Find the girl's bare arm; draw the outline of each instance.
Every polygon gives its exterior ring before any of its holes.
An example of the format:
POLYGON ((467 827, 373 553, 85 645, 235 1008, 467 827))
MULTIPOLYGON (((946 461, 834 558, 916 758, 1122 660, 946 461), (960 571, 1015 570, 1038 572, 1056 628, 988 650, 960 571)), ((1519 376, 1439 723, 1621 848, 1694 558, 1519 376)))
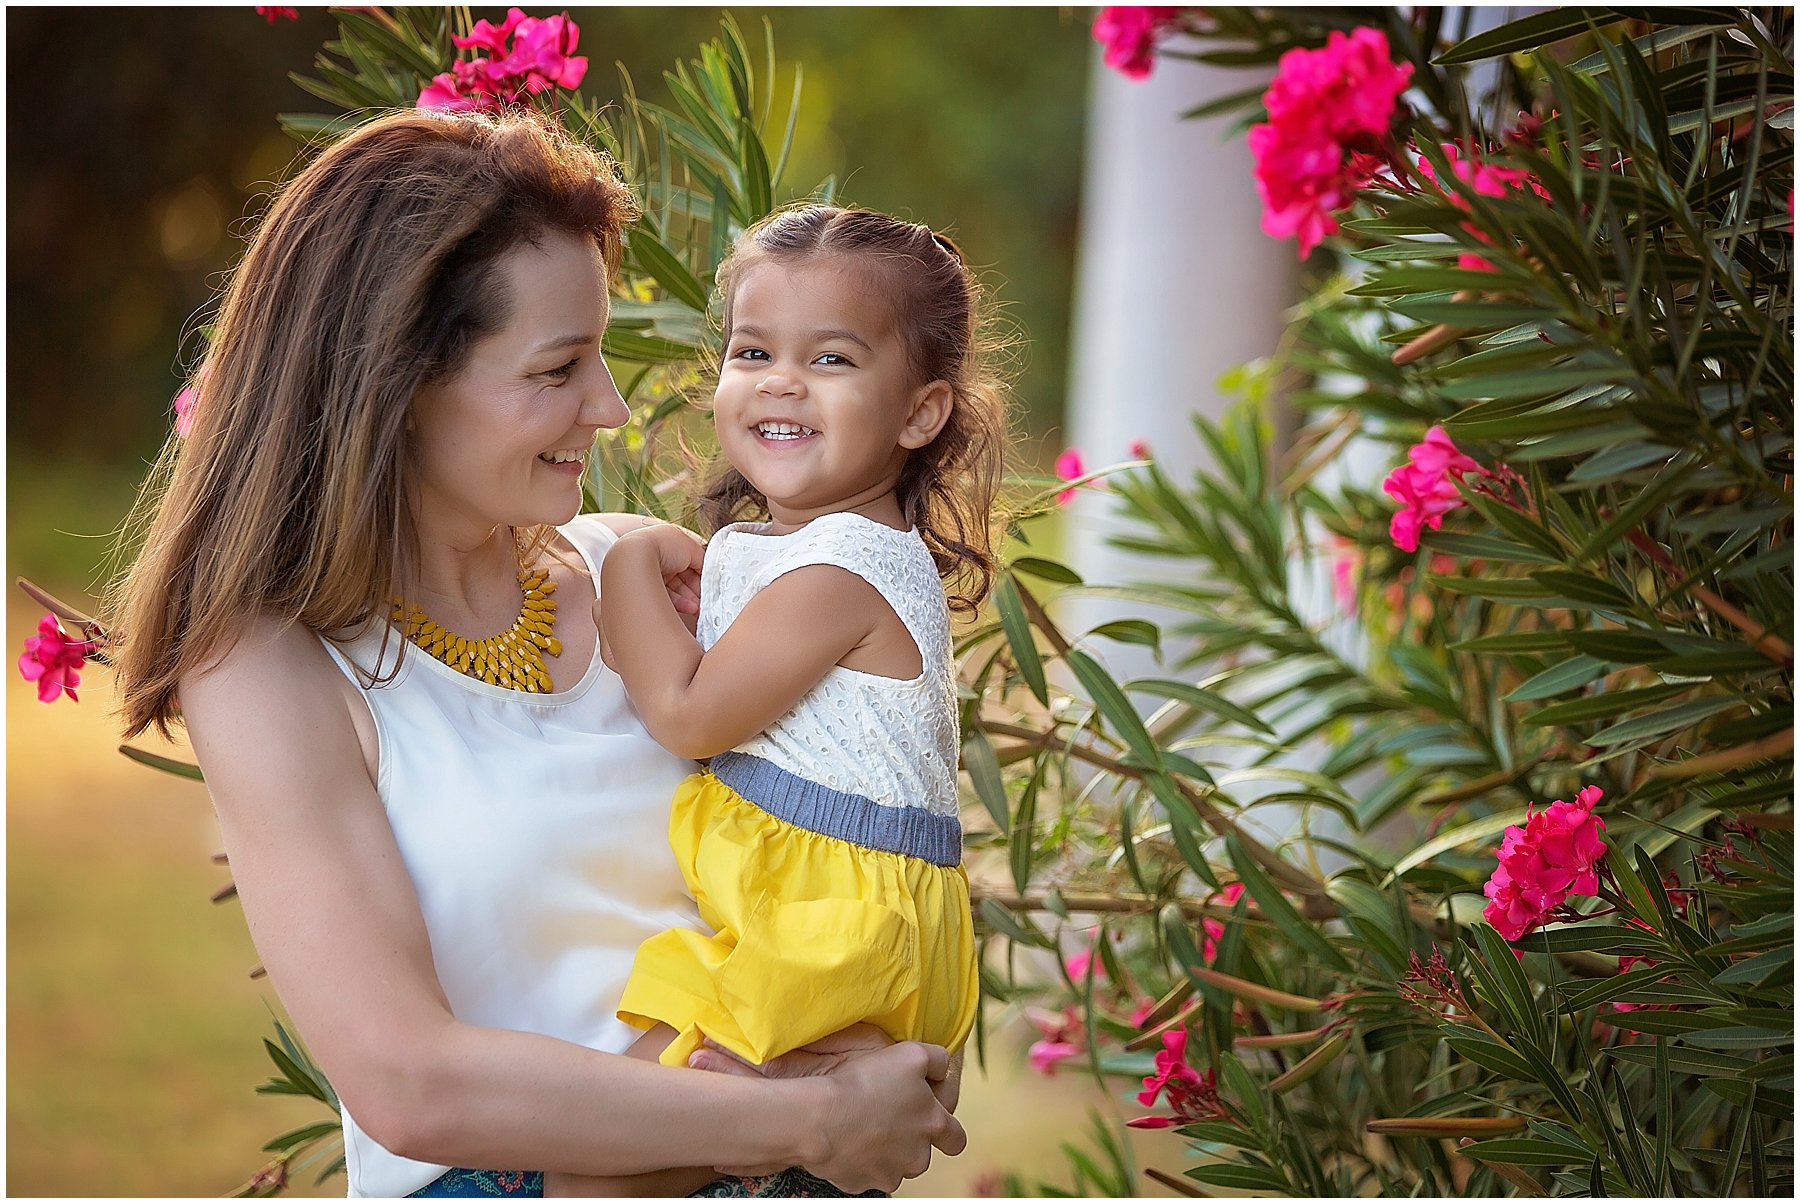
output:
POLYGON ((603 603, 595 611, 607 639, 609 663, 620 674, 646 727, 663 746, 678 755, 698 759, 729 749, 768 727, 801 699, 831 668, 876 637, 905 630, 875 586, 850 571, 830 565, 812 565, 787 572, 755 596, 711 649, 704 650, 676 616, 663 582, 688 552, 673 529, 650 527, 624 537, 608 552, 601 571, 603 603))

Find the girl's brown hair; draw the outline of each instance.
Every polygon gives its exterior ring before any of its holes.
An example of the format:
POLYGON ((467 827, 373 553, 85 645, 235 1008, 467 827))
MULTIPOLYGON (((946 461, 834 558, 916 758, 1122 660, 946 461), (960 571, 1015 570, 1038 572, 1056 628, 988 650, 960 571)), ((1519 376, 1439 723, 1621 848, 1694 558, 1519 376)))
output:
POLYGON ((504 325, 510 309, 500 262, 511 250, 555 232, 593 239, 616 268, 622 231, 636 209, 611 160, 530 114, 482 115, 407 111, 376 118, 321 153, 281 191, 224 289, 208 351, 196 378, 192 428, 185 440, 171 439, 141 496, 130 529, 148 528, 136 560, 116 584, 106 608, 128 737, 153 724, 165 734, 177 711, 177 683, 223 654, 253 615, 273 616, 323 633, 354 632, 383 616, 418 552, 407 496, 407 412, 420 387, 456 375, 474 342, 504 325))
MULTIPOLYGON (((1006 428, 1004 384, 992 361, 999 345, 986 333, 981 287, 953 242, 928 227, 870 211, 816 205, 775 214, 743 234, 718 271, 725 330, 729 335, 735 282, 758 263, 842 256, 883 274, 881 284, 893 299, 895 326, 907 351, 914 384, 947 381, 954 395, 950 416, 935 440, 910 454, 896 489, 904 516, 917 527, 947 584, 952 610, 972 613, 987 595, 996 569, 992 512, 1001 477, 1006 428)), ((736 469, 725 463, 716 472, 698 502, 699 518, 708 534, 739 518, 768 515, 766 499, 736 469)))

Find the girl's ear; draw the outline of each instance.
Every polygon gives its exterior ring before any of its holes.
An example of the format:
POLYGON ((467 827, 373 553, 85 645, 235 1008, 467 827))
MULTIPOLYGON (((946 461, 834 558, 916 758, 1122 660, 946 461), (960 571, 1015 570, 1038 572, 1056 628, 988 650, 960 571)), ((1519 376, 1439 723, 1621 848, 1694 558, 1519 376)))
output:
POLYGON ((948 420, 954 400, 953 389, 947 381, 937 380, 922 387, 915 393, 907 421, 899 436, 899 445, 912 451, 926 446, 935 439, 948 420))

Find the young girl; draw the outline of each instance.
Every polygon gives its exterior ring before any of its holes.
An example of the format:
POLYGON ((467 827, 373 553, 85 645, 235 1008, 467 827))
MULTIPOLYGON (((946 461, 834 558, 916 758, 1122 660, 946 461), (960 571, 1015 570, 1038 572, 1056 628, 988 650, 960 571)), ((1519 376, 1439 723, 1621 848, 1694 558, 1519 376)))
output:
MULTIPOLYGON (((603 645, 650 732, 673 753, 711 762, 676 792, 670 840, 712 935, 670 929, 642 944, 618 1011, 622 1020, 653 1031, 638 1046, 679 1067, 707 1040, 755 1064, 864 1021, 893 1038, 961 1047, 978 1007, 976 961, 957 810, 958 721, 945 581, 959 610, 974 610, 992 580, 990 521, 1004 433, 1000 388, 979 359, 976 284, 953 244, 924 227, 874 213, 818 206, 780 214, 747 233, 721 270, 726 341, 713 410, 720 451, 730 466, 702 499, 702 525, 716 529, 705 556, 697 634, 690 634, 670 602, 664 579, 692 557, 679 527, 627 533, 602 562, 603 645), (747 511, 768 521, 731 521, 747 511)), ((677 1184, 550 1177, 548 1192, 637 1194, 677 1184)))

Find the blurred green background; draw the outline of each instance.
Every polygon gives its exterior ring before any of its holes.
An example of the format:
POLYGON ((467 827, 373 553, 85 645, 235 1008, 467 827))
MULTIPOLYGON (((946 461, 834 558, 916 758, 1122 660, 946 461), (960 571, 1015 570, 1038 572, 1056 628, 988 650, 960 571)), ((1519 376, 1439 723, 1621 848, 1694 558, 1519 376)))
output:
MULTIPOLYGON (((196 328, 255 215, 298 156, 274 114, 323 108, 294 84, 336 25, 322 9, 268 24, 249 6, 207 9, 8 9, 7 557, 9 574, 27 576, 80 605, 100 587, 109 539, 164 437, 196 328)), ((226 873, 206 860, 219 841, 202 788, 134 766, 114 754, 107 674, 90 665, 79 704, 43 707, 16 676, 7 694, 7 1191, 14 1195, 219 1195, 250 1177, 263 1139, 320 1115, 308 1101, 257 1098, 273 993, 247 975, 256 960, 235 906, 207 901, 226 873)), ((1038 444, 1061 423, 1085 105, 1091 59, 1087 9, 731 9, 752 37, 772 18, 780 62, 804 66, 803 107, 788 185, 801 190, 835 172, 844 198, 951 230, 992 287, 1025 352, 1018 387, 1021 464, 1042 460, 1038 444)), ((1013 1018, 997 1031, 986 1078, 974 1070, 964 1109, 971 1152, 939 1163, 905 1193, 962 1195, 991 1188, 1000 1169, 1065 1182, 1060 1140, 1085 1141, 1088 1106, 1115 1109, 1073 1073, 1043 1081, 1021 1065, 1030 1033, 1013 1018)), ((620 60, 647 98, 662 100, 661 71, 718 31, 717 8, 576 9, 590 97, 617 97, 620 60)), ((17 649, 42 610, 14 589, 7 608, 7 646, 17 649)))

